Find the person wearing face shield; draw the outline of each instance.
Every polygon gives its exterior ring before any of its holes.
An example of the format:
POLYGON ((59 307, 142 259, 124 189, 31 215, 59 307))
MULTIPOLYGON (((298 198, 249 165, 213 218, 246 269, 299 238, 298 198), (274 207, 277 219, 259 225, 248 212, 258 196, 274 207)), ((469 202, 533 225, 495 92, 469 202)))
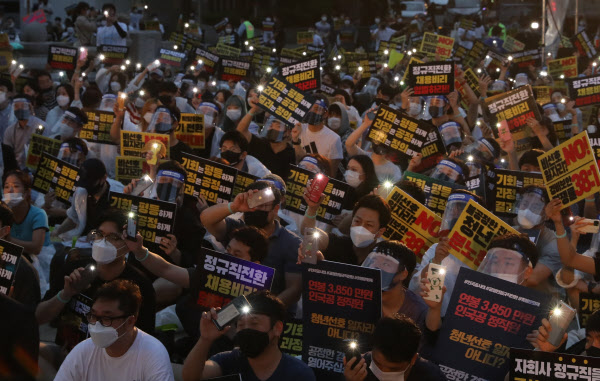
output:
POLYGON ((28 96, 24 94, 20 94, 15 97, 12 104, 13 113, 16 120, 12 125, 8 126, 4 133, 3 144, 9 146, 14 150, 17 161, 20 168, 25 168, 25 164, 28 145, 32 135, 37 129, 41 125, 45 131, 48 128, 45 122, 35 116, 33 112, 32 99, 28 96))
POLYGON ((177 108, 172 106, 168 107, 164 106, 159 106, 154 113, 148 128, 148 132, 152 132, 164 134, 168 134, 170 146, 169 149, 169 154, 170 158, 181 163, 182 161, 182 153, 193 153, 193 150, 185 143, 176 138, 176 133, 181 115, 177 108))
POLYGON ((437 365, 420 356, 419 345, 424 334, 422 329, 408 316, 401 314, 395 314, 382 318, 375 326, 372 338, 372 351, 364 353, 358 364, 356 358, 350 359, 344 359, 344 381, 409 381, 432 380, 445 380, 446 378, 437 365), (402 340, 398 340, 401 336, 402 340))
POLYGON ((464 185, 469 173, 469 168, 460 160, 455 158, 453 159, 448 158, 440 161, 435 167, 429 176, 434 179, 457 184, 464 185))
POLYGON ((90 337, 74 348, 68 355, 58 371, 55 379, 60 381, 75 380, 89 381, 99 379, 117 379, 121 378, 147 380, 153 378, 170 381, 175 380, 168 352, 162 343, 136 325, 141 317, 140 309, 145 301, 138 285, 128 280, 119 279, 107 283, 99 288, 89 313, 86 316, 88 322, 87 327, 90 337), (82 362, 88 365, 82 368, 82 362))
POLYGON ((446 152, 450 153, 461 148, 463 141, 463 135, 461 130, 461 126, 456 122, 452 121, 449 121, 442 124, 438 127, 443 142, 446 149, 446 152))
POLYGON ((219 156, 220 150, 220 140, 224 134, 224 132, 217 124, 220 117, 219 114, 220 110, 210 94, 207 91, 203 96, 202 102, 198 105, 197 113, 204 114, 205 130, 205 148, 196 150, 198 156, 206 158, 219 156))
POLYGON ((542 104, 543 114, 546 116, 553 122, 557 122, 561 120, 561 118, 558 113, 557 107, 554 103, 550 102, 543 105, 542 104))
POLYGON ((473 156, 476 160, 490 165, 494 165, 497 160, 499 159, 501 151, 500 145, 494 139, 488 138, 481 138, 463 148, 464 152, 460 157, 467 160, 468 156, 473 156))
POLYGON ((88 123, 88 119, 86 114, 80 109, 76 107, 70 107, 64 112, 60 122, 56 124, 58 128, 56 132, 51 138, 56 139, 63 141, 72 138, 77 137, 79 133, 82 129, 84 125, 88 123))
POLYGON ((512 283, 526 286, 528 279, 532 276, 533 268, 538 266, 539 255, 534 243, 530 241, 529 237, 525 234, 518 235, 513 233, 508 233, 504 235, 495 237, 490 244, 486 255, 479 266, 477 271, 512 283))
POLYGON ((256 158, 248 154, 248 141, 241 132, 234 130, 225 133, 222 137, 220 142, 221 148, 220 157, 228 162, 229 165, 243 172, 260 177, 264 177, 271 172, 256 158))

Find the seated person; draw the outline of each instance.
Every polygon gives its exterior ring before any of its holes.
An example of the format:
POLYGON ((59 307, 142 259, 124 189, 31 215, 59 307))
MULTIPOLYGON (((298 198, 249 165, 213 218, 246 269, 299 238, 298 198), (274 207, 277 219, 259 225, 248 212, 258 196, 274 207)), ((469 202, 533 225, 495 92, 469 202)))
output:
POLYGON ((271 173, 259 160, 252 156, 248 155, 248 141, 241 132, 234 130, 225 133, 220 141, 221 151, 221 158, 225 159, 230 165, 240 171, 262 178, 271 173))

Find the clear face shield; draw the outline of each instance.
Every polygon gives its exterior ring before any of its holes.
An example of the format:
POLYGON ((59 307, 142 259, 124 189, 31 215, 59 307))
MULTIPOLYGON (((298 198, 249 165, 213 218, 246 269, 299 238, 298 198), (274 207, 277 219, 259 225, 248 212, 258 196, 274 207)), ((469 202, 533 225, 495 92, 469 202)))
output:
POLYGON ((529 79, 527 75, 523 73, 520 73, 516 75, 514 85, 515 88, 529 84, 529 79))
POLYGON ((462 134, 460 125, 453 121, 442 124, 439 129, 442 139, 447 151, 450 152, 452 148, 458 148, 462 143, 462 134))
POLYGON ((315 173, 320 173, 321 171, 315 158, 310 156, 307 156, 302 159, 298 165, 301 168, 309 171, 315 173))
POLYGON ((544 221, 545 213, 544 209, 546 205, 542 189, 534 188, 518 196, 515 205, 515 213, 517 213, 517 218, 519 225, 526 229, 530 229, 540 224, 544 221))
POLYGON ((204 115, 204 122, 205 128, 209 128, 213 126, 214 122, 217 118, 218 114, 218 108, 214 104, 206 102, 202 102, 198 107, 197 112, 204 115))
POLYGON ((544 115, 551 119, 554 122, 558 121, 561 119, 557 109, 555 105, 553 103, 549 103, 542 106, 542 107, 544 111, 544 115))
POLYGON ((482 138, 475 142, 467 146, 464 150, 467 154, 479 159, 490 162, 495 159, 495 150, 489 142, 482 138))
POLYGON ((117 100, 117 96, 113 94, 105 94, 102 98, 101 104, 100 105, 99 110, 104 111, 113 111, 115 104, 117 100))
POLYGON ((480 265, 477 271, 517 284, 521 284, 524 280, 525 272, 528 267, 532 267, 531 262, 522 254, 522 250, 518 244, 514 244, 515 250, 500 248, 493 248, 489 250, 480 265))
POLYGON ((183 188, 184 183, 185 179, 183 175, 177 172, 166 170, 162 170, 157 173, 156 184, 156 195, 158 199, 162 201, 171 202, 175 203, 178 196, 183 188))
POLYGON ((469 201, 474 198, 470 195, 462 193, 454 193, 456 194, 451 194, 448 198, 440 227, 440 231, 439 236, 443 237, 449 233, 458 220, 461 214, 469 201))
POLYGON ((79 167, 85 159, 85 155, 81 146, 74 144, 66 143, 62 143, 60 147, 59 152, 57 158, 64 161, 68 163, 79 167))
POLYGON ((153 132, 162 133, 168 133, 172 130, 173 122, 174 121, 169 110, 164 107, 158 107, 153 115, 150 123, 147 131, 153 132))
POLYGON ((459 177, 464 175, 461 168, 456 164, 448 160, 441 160, 436 166, 432 173, 430 177, 434 179, 453 183, 456 182, 459 177))
POLYGON ((18 98, 13 101, 13 112, 15 116, 19 120, 28 120, 31 114, 31 103, 27 99, 23 98, 18 98))
POLYGON ((321 100, 317 100, 306 114, 303 121, 305 123, 316 126, 321 124, 324 120, 327 109, 326 104, 321 100))
POLYGON ((398 272, 402 264, 395 258, 386 254, 375 251, 370 253, 364 261, 361 266, 366 268, 377 269, 381 270, 381 283, 382 291, 386 291, 393 288, 393 279, 398 272))

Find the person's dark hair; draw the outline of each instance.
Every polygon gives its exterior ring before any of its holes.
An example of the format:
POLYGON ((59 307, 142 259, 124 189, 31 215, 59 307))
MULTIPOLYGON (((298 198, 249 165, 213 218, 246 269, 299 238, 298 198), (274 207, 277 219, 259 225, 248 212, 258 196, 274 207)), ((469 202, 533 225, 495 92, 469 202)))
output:
POLYGON ((247 152, 248 148, 248 141, 242 134, 242 133, 236 130, 230 130, 223 135, 219 143, 219 144, 222 148, 224 142, 227 141, 231 141, 240 147, 242 153, 243 152, 247 152))
POLYGON ((386 227, 389 222, 391 218, 391 211, 390 207, 386 201, 381 197, 377 195, 369 194, 359 199, 356 203, 353 209, 352 216, 354 217, 359 208, 365 208, 373 210, 378 212, 379 218, 380 228, 386 227))
POLYGON ((79 2, 76 7, 74 11, 75 18, 77 18, 82 12, 83 11, 90 9, 90 7, 88 3, 84 2, 79 2))
POLYGON ((62 143, 64 144, 68 144, 71 150, 75 150, 83 152, 83 153, 86 157, 89 151, 86 142, 82 139, 76 137, 72 137, 67 139, 62 143), (81 148, 81 150, 78 149, 81 148))
POLYGON ((15 95, 14 99, 22 98, 27 100, 28 101, 33 105, 34 101, 32 97, 28 95, 23 93, 18 93, 20 94, 15 95))
POLYGON ((352 80, 348 79, 343 79, 341 82, 340 86, 347 86, 352 89, 352 92, 354 92, 355 86, 354 82, 352 80))
POLYGON ((166 108, 168 108, 170 113, 171 113, 171 116, 179 122, 181 119, 181 113, 179 109, 175 106, 170 106, 166 108))
POLYGON ((117 72, 112 74, 110 78, 112 81, 112 77, 116 75, 117 79, 117 82, 121 85, 121 89, 125 89, 127 85, 127 79, 128 79, 126 74, 120 71, 117 72))
POLYGON ((491 30, 492 36, 493 36, 497 37, 502 36, 502 28, 500 26, 496 25, 494 26, 493 26, 491 30))
POLYGON ((391 317, 384 317, 376 324, 373 335, 373 349, 379 351, 388 361, 398 363, 411 361, 414 356, 417 352, 421 338, 421 331, 416 323, 410 318, 402 314, 395 314, 391 317), (402 337, 402 340, 397 339, 402 337))
POLYGON ((365 155, 356 155, 348 159, 348 163, 351 160, 355 160, 361 167, 365 175, 365 179, 354 191, 355 199, 357 200, 366 195, 372 192, 374 188, 378 186, 380 182, 377 176, 373 162, 369 156, 365 155))
POLYGON ((126 216, 124 211, 114 208, 110 208, 110 209, 103 211, 100 215, 98 219, 98 223, 96 227, 97 229, 101 225, 106 222, 110 222, 114 223, 119 231, 127 222, 126 216))
POLYGON ((72 113, 79 118, 82 122, 81 126, 82 126, 88 123, 88 119, 87 114, 80 109, 81 108, 74 107, 70 107, 66 110, 72 113))
POLYGON ((68 95, 70 100, 73 101, 74 97, 74 89, 72 85, 68 84, 62 84, 56 87, 55 95, 57 95, 60 88, 64 88, 68 95))
POLYGON ((519 170, 523 165, 527 164, 539 167, 538 157, 544 154, 544 151, 540 149, 531 149, 531 150, 524 152, 522 156, 520 158, 518 162, 519 170))
POLYGON ((277 205, 281 203, 282 197, 281 192, 276 188, 274 184, 270 183, 271 182, 257 180, 253 183, 247 186, 245 191, 254 190, 261 190, 270 187, 272 190, 275 198, 273 202, 273 205, 277 205))
POLYGON ((383 95, 389 97, 390 100, 392 100, 396 94, 396 90, 390 86, 384 83, 385 84, 380 85, 377 90, 381 92, 382 94, 383 95))
POLYGON ((166 81, 162 81, 164 82, 161 82, 158 90, 159 94, 162 93, 168 93, 174 95, 178 92, 178 89, 174 82, 166 81))
MULTIPOLYGON (((39 93, 40 91, 40 89, 36 81, 29 79, 25 84, 23 88, 24 91, 25 87, 30 87, 35 93, 39 93)), ((66 86, 66 85, 71 86, 68 84, 64 84, 62 85, 57 87, 57 91, 59 87, 66 86)))
POLYGON ((117 279, 104 284, 97 290, 94 301, 105 300, 118 301, 118 306, 119 310, 123 311, 123 314, 128 316, 132 315, 137 317, 139 312, 140 306, 142 302, 142 296, 138 285, 129 280, 121 279, 117 279))
POLYGON ((9 176, 13 176, 17 177, 22 184, 25 190, 31 189, 31 179, 29 175, 21 170, 16 169, 18 170, 12 170, 5 173, 3 177, 3 182, 4 184, 9 176))
POLYGON ((14 215, 12 211, 8 205, 4 202, 0 200, 0 222, 2 225, 2 227, 11 226, 13 226, 12 225, 14 221, 14 215))
POLYGON ((162 163, 157 167, 157 171, 166 170, 176 172, 180 174, 185 178, 186 178, 187 174, 187 170, 184 168, 182 164, 175 160, 169 160, 162 163))
POLYGON ((209 81, 210 77, 210 75, 206 72, 203 71, 198 74, 197 81, 203 80, 207 82, 209 81))
POLYGON ((223 104, 225 104, 229 98, 233 95, 231 91, 224 89, 220 89, 222 90, 217 91, 214 96, 214 99, 216 99, 219 93, 221 93, 223 94, 224 100, 223 104))
POLYGON ((372 251, 388 255, 393 257, 401 263, 405 267, 401 268, 399 266, 398 272, 402 272, 405 268, 408 272, 407 283, 410 281, 410 277, 415 269, 417 262, 415 253, 411 250, 403 243, 399 241, 395 240, 388 241, 384 240, 376 244, 372 251))
POLYGON ((586 333, 595 332, 600 332, 600 310, 596 310, 588 317, 586 327, 586 333))
POLYGON ((278 297, 267 290, 263 290, 261 291, 257 291, 248 295, 247 300, 252 307, 251 312, 255 314, 262 314, 267 315, 270 319, 272 327, 279 321, 283 322, 286 317, 286 309, 284 304, 278 297))
POLYGON ((487 138, 482 138, 487 142, 493 147, 494 151, 494 159, 495 159, 499 158, 502 150, 499 144, 495 139, 487 138))
POLYGON ((83 108, 94 109, 98 108, 101 103, 102 99, 102 93, 97 86, 92 85, 86 88, 85 92, 82 94, 80 98, 83 108))
POLYGON ((531 263, 534 268, 539 260, 539 255, 535 245, 526 234, 506 233, 507 234, 493 238, 488 248, 489 251, 493 248, 501 248, 518 251, 526 257, 531 263))
MULTIPOLYGON (((548 132, 547 137, 550 142, 553 146, 556 146, 558 142, 558 138, 555 131, 554 125, 551 119, 546 116, 542 116, 540 123, 543 126, 547 128, 548 132)), ((536 135, 531 141, 534 148, 542 149, 544 147, 536 135)))
POLYGON ((268 238, 262 230, 252 226, 244 226, 231 232, 229 236, 230 240, 234 239, 249 247, 249 253, 252 261, 261 263, 267 257, 269 244, 268 238))
POLYGON ((350 96, 345 90, 337 89, 333 92, 334 97, 336 95, 341 95, 344 97, 346 105, 351 105, 351 100, 350 96))
POLYGON ((79 172, 79 179, 76 184, 77 186, 86 188, 91 186, 107 175, 106 167, 102 161, 96 158, 88 158, 81 164, 79 172))
POLYGON ((328 98, 321 94, 314 94, 313 97, 315 101, 318 100, 320 100, 324 102, 328 110, 330 103, 328 99, 328 98))
POLYGON ((0 78, 0 86, 4 86, 7 88, 8 92, 12 92, 13 90, 13 86, 11 81, 5 78, 0 78))
POLYGON ((105 3, 102 7, 102 11, 109 10, 114 10, 112 11, 116 12, 116 8, 114 4, 110 3, 105 3))
POLYGON ((421 204, 425 204, 426 198, 425 194, 421 188, 418 184, 412 181, 408 180, 400 180, 394 184, 394 185, 412 197, 421 204))

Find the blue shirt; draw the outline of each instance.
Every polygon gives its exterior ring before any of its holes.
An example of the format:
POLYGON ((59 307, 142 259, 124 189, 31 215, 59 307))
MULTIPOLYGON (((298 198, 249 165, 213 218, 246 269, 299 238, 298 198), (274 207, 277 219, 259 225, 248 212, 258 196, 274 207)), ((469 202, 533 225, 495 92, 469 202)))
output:
POLYGON ((44 246, 50 245, 50 239, 48 219, 46 212, 38 207, 31 205, 26 217, 20 224, 14 223, 11 227, 10 235, 19 240, 31 242, 33 238, 33 231, 39 229, 45 229, 46 233, 45 232, 44 246))
MULTIPOLYGON (((282 357, 277 367, 273 373, 266 381, 317 381, 311 368, 301 361, 287 354, 282 354, 282 357)), ((219 353, 209 358, 220 366, 223 375, 241 374, 243 381, 260 381, 254 373, 246 357, 241 353, 239 349, 235 349, 231 351, 219 353)))

